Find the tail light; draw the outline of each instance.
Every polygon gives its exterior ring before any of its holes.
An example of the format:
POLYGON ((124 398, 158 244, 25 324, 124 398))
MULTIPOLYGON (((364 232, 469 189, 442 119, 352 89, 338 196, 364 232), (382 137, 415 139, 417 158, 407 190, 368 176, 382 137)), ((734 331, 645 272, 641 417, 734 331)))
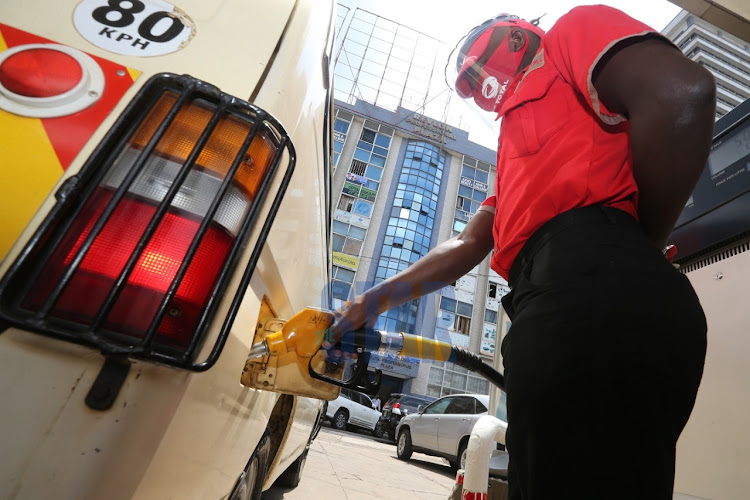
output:
POLYGON ((396 404, 395 402, 392 408, 395 409, 400 409, 400 403, 396 402, 396 404))
MULTIPOLYGON (((153 357, 179 364, 191 360, 231 276, 285 149, 289 152, 289 166, 272 213, 261 234, 264 239, 293 167, 293 150, 282 128, 262 111, 191 78, 164 75, 151 80, 83 170, 80 179, 72 178, 79 197, 63 191, 61 206, 50 215, 12 270, 25 279, 11 278, 0 289, 4 298, 11 289, 19 293, 12 305, 15 320, 22 319, 44 333, 58 334, 79 342, 92 343, 109 352, 153 357)), ((258 240, 212 356, 218 355, 263 243, 258 240)))

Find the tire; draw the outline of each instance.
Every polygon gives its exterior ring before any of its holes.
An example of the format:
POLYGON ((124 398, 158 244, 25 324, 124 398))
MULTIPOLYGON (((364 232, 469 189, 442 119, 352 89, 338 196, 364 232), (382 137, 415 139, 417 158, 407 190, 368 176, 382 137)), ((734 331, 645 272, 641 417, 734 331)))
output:
POLYGON ((313 432, 312 436, 310 440, 311 441, 315 439, 319 433, 323 423, 326 418, 328 403, 329 402, 325 401, 323 406, 319 415, 319 417, 316 423, 316 426, 313 432))
POLYGON ((397 446, 397 457, 401 460, 405 461, 409 460, 413 452, 412 447, 411 438, 409 429, 402 429, 398 435, 397 446))
POLYGON ((372 433, 374 437, 379 438, 383 438, 386 434, 384 427, 381 423, 377 423, 372 433))
POLYGON ((285 488, 294 488, 298 486, 306 461, 309 449, 309 447, 306 447, 302 454, 279 476, 275 483, 275 485, 285 488))
POLYGON ((332 427, 339 430, 346 430, 348 421, 348 415, 346 411, 341 409, 337 411, 332 420, 332 427))
POLYGON ((467 452, 468 445, 468 441, 465 440, 459 447, 458 452, 455 459, 451 461, 451 467, 458 469, 465 469, 466 456, 467 452))
POLYGON ((232 491, 229 496, 229 500, 259 500, 261 497, 262 489, 265 479, 269 463, 271 447, 270 432, 266 430, 249 460, 243 471, 238 478, 232 491))

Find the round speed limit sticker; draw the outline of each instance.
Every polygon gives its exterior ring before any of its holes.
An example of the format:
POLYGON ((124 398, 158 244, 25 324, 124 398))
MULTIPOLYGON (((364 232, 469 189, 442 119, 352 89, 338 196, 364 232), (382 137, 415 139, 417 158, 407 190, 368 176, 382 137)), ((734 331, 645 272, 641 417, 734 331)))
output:
POLYGON ((84 38, 99 48, 118 54, 134 56, 153 56, 167 54, 183 48, 193 36, 195 31, 192 21, 186 14, 167 2, 160 0, 82 0, 75 9, 73 19, 75 27, 84 38))

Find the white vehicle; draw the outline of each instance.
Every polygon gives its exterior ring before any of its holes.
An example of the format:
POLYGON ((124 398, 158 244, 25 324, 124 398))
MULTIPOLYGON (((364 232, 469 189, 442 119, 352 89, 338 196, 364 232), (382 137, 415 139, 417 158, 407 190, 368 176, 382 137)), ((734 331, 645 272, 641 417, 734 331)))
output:
POLYGON ((347 389, 343 388, 336 399, 328 403, 326 417, 330 420, 333 427, 340 430, 345 430, 352 426, 362 428, 371 431, 374 435, 376 426, 381 414, 380 412, 373 408, 372 400, 365 394, 347 389))
POLYGON ((326 289, 330 272, 330 215, 333 1, 273 0, 210 2, 197 0, 4 0, 0 5, 0 194, 3 216, 0 228, 0 499, 159 499, 256 498, 278 479, 287 486, 296 485, 322 409, 321 400, 257 391, 239 384, 249 351, 264 322, 308 307, 331 308, 326 289))
POLYGON ((454 468, 464 468, 468 443, 473 427, 482 416, 486 415, 490 396, 473 394, 457 394, 443 397, 424 407, 420 405, 418 412, 407 415, 401 419, 396 429, 397 457, 403 460, 409 460, 414 451, 446 458, 454 468))

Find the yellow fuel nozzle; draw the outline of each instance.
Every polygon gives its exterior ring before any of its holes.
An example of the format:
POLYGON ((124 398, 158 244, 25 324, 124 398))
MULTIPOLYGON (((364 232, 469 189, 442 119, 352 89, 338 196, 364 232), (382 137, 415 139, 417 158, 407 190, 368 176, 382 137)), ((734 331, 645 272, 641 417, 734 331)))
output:
POLYGON ((244 385, 260 389, 330 400, 337 398, 340 386, 371 394, 377 392, 381 381, 381 370, 375 370, 375 380, 370 380, 367 369, 371 353, 402 355, 428 360, 448 361, 452 354, 452 346, 444 342, 401 333, 391 333, 372 330, 359 330, 346 333, 339 341, 341 351, 356 354, 356 363, 352 365, 352 376, 347 380, 343 379, 345 364, 343 360, 333 360, 322 347, 324 341, 332 339, 329 335, 334 316, 332 312, 311 308, 306 308, 286 322, 279 320, 270 321, 260 333, 262 340, 252 345, 241 380, 244 385))
POLYGON ((285 323, 282 329, 266 335, 263 341, 254 345, 251 349, 248 360, 259 358, 263 356, 278 356, 291 352, 295 352, 300 356, 307 358, 313 357, 319 350, 333 321, 333 316, 331 312, 310 308, 306 308, 285 323))
POLYGON ((329 328, 333 322, 333 312, 312 308, 306 308, 287 321, 279 320, 269 320, 259 330, 256 336, 260 335, 262 339, 251 347, 241 379, 243 385, 258 389, 329 400, 335 399, 339 393, 339 387, 315 380, 308 372, 312 369, 336 380, 343 380, 344 364, 334 364, 327 362, 327 353, 321 348, 329 328))

